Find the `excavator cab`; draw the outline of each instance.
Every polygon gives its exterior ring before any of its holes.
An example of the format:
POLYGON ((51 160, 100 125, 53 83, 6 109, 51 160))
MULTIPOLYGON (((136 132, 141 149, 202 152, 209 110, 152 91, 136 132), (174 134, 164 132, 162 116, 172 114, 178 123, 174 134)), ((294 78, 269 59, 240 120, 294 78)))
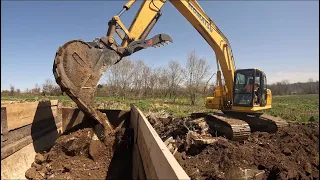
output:
POLYGON ((269 101, 271 101, 271 91, 267 89, 267 83, 266 76, 264 72, 258 69, 254 68, 255 69, 243 69, 237 70, 235 71, 233 91, 233 105, 235 108, 240 107, 250 107, 251 111, 253 111, 257 109, 261 110, 262 108, 264 109, 270 107, 266 105, 271 105, 269 101))
POLYGON ((213 97, 206 97, 206 108, 213 109, 220 109, 224 111, 240 112, 249 113, 254 113, 254 112, 271 108, 271 90, 268 89, 267 86, 266 74, 262 71, 258 69, 254 68, 255 69, 239 69, 235 71, 234 79, 234 83, 232 91, 233 92, 232 103, 227 103, 226 98, 226 92, 225 88, 221 89, 218 86, 214 91, 213 97), (228 105, 232 104, 232 106, 228 105))

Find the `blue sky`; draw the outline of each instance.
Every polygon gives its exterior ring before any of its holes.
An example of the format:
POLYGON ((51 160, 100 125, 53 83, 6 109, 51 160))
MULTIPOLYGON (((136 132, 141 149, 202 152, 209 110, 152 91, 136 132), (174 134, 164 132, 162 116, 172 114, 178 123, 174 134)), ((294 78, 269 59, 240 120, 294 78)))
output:
MULTIPOLYGON (((280 81, 286 79, 291 82, 306 81, 310 78, 319 80, 319 1, 198 1, 204 10, 226 36, 231 44, 237 68, 247 68, 258 67, 266 72, 269 83, 280 81)), ((42 84, 46 78, 54 79, 52 72, 52 66, 56 50, 67 41, 74 39, 82 39, 86 41, 90 41, 97 37, 105 35, 108 28, 107 24, 110 18, 118 13, 126 1, 38 1, 1 1, 1 89, 8 89, 11 83, 22 90, 34 87, 35 83, 42 84)), ((198 55, 207 59, 210 64, 212 71, 216 71, 215 57, 214 52, 201 36, 177 10, 173 7, 171 3, 167 1, 162 10, 163 14, 151 33, 149 37, 159 33, 168 33, 173 39, 174 43, 160 48, 153 48, 141 51, 131 56, 131 60, 143 60, 154 67, 166 65, 169 60, 176 60, 184 64, 189 51, 195 49, 198 55)), ((128 28, 141 2, 139 0, 132 8, 121 17, 124 23, 128 28)))

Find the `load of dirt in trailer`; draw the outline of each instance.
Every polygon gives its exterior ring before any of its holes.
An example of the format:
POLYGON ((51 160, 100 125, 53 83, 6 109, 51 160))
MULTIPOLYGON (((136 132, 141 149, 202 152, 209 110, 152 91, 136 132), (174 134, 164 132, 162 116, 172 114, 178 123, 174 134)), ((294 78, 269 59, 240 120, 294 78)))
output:
POLYGON ((32 163, 31 168, 26 171, 25 175, 27 179, 131 179, 132 160, 131 153, 131 144, 130 144, 132 136, 129 128, 122 127, 114 133, 110 133, 108 137, 103 137, 100 123, 93 128, 89 127, 75 130, 72 132, 68 132, 59 137, 52 148, 47 152, 41 153, 37 153, 35 157, 35 161, 32 163), (102 141, 102 137, 106 139, 102 141))
POLYGON ((241 142, 231 141, 222 137, 216 137, 203 118, 194 119, 188 118, 158 117, 151 115, 147 117, 159 135, 180 164, 189 176, 193 179, 249 179, 253 177, 260 179, 319 179, 319 123, 297 124, 290 124, 286 127, 273 134, 265 132, 255 132, 251 134, 248 140, 241 142))

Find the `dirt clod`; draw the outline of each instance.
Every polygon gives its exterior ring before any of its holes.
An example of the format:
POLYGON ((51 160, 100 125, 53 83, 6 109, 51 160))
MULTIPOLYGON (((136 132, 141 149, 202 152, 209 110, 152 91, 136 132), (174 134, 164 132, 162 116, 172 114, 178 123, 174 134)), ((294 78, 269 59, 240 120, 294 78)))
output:
POLYGON ((312 167, 310 163, 308 162, 307 162, 304 167, 306 174, 309 175, 312 173, 312 167))
POLYGON ((36 154, 35 159, 35 163, 39 164, 40 165, 44 162, 46 161, 47 157, 46 155, 38 154, 36 154))
POLYGON ((256 132, 251 135, 248 140, 241 142, 230 141, 222 137, 214 137, 215 141, 211 143, 199 145, 194 143, 190 147, 186 146, 190 132, 196 132, 203 135, 203 130, 207 130, 205 124, 199 122, 197 126, 194 123, 201 120, 193 120, 190 118, 173 118, 170 124, 162 123, 159 119, 157 126, 154 127, 161 138, 164 140, 171 136, 177 141, 181 141, 178 151, 174 156, 189 176, 193 179, 242 179, 251 178, 268 179, 319 179, 319 157, 318 153, 319 139, 319 123, 291 124, 287 127, 282 129, 275 133, 260 132, 256 132))
POLYGON ((291 155, 291 150, 289 148, 285 147, 282 151, 282 153, 286 155, 287 156, 291 155))
POLYGON ((89 151, 90 156, 94 161, 98 161, 100 157, 103 153, 107 151, 106 146, 104 146, 104 144, 99 140, 93 140, 90 142, 89 151))
POLYGON ((33 180, 39 180, 43 178, 37 171, 36 168, 32 167, 33 168, 28 169, 25 174, 26 178, 33 180))
POLYGON ((35 162, 34 161, 31 165, 31 167, 33 167, 37 169, 37 170, 41 168, 41 165, 40 165, 35 162))

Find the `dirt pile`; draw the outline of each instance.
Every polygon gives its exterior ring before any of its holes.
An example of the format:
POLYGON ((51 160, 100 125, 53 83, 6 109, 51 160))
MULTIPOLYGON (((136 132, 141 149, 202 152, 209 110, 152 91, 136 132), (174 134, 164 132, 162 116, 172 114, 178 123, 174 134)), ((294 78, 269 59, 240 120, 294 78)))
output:
POLYGON ((319 179, 319 123, 301 124, 292 124, 274 134, 262 132, 256 132, 251 135, 248 140, 241 142, 230 141, 222 137, 214 137, 213 143, 199 145, 189 148, 188 138, 187 134, 193 132, 202 133, 196 128, 190 126, 190 118, 175 118, 159 119, 155 120, 149 117, 150 121, 164 142, 172 136, 177 145, 177 152, 172 151, 178 162, 192 179, 241 179, 247 174, 256 174, 263 179, 319 179))
POLYGON ((98 128, 85 128, 59 137, 52 148, 47 152, 36 155, 35 160, 32 164, 30 169, 26 171, 25 176, 29 179, 106 179, 111 179, 115 178, 120 179, 131 179, 131 147, 130 143, 131 134, 130 129, 123 128, 108 137, 108 141, 102 142, 96 134, 98 128))

